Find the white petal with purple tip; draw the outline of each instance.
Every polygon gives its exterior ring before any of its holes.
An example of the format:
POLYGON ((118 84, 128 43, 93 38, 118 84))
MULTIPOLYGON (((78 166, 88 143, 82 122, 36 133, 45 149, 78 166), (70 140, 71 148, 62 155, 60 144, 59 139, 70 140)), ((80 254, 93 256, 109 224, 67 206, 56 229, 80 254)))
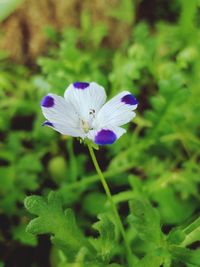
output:
POLYGON ((98 113, 96 118, 93 123, 93 126, 96 127, 102 128, 108 125, 119 126, 120 126, 129 122, 135 117, 135 112, 132 111, 135 110, 137 106, 137 101, 131 93, 127 91, 125 91, 121 93, 114 97, 103 106, 98 113))
POLYGON ((120 127, 114 126, 109 126, 101 129, 96 130, 92 130, 88 133, 87 137, 96 143, 96 144, 101 145, 105 145, 112 144, 123 135, 126 131, 126 130, 120 127))
POLYGON ((103 87, 94 82, 89 83, 81 82, 77 82, 75 83, 70 85, 66 90, 64 96, 67 102, 70 102, 74 107, 76 111, 79 115, 82 120, 89 122, 91 121, 100 109, 105 102, 106 100, 106 95, 105 91, 103 87))
POLYGON ((81 137, 83 136, 83 132, 80 126, 80 123, 79 118, 74 108, 71 104, 66 102, 66 100, 62 97, 58 96, 54 94, 49 94, 42 99, 41 104, 42 111, 44 116, 47 120, 44 124, 53 128, 59 132, 66 135, 70 135, 75 137, 79 136, 81 137))

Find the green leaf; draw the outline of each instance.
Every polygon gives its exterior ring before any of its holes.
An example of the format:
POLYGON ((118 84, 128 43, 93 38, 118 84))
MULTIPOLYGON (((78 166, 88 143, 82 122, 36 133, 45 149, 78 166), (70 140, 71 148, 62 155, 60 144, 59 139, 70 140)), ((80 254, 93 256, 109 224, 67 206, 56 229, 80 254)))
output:
POLYGON ((200 265, 200 249, 192 250, 186 248, 175 246, 171 246, 170 248, 170 252, 171 252, 173 257, 180 262, 185 263, 191 264, 197 267, 199 267, 200 265))
POLYGON ((172 229, 168 235, 167 239, 168 243, 173 244, 179 244, 184 241, 184 240, 186 236, 183 231, 184 230, 178 229, 172 229))
POLYGON ((25 170, 29 172, 34 172, 38 173, 38 172, 42 171, 42 165, 40 161, 40 160, 37 155, 31 154, 27 154, 25 155, 21 158, 20 159, 17 168, 18 166, 18 170, 21 172, 25 170))
POLYGON ((54 192, 50 192, 47 200, 42 197, 38 196, 30 196, 26 198, 24 204, 28 211, 33 214, 38 216, 38 217, 30 221, 27 227, 27 231, 32 234, 36 235, 43 234, 50 234, 52 242, 59 247, 63 249, 70 261, 74 259, 77 253, 83 248, 87 248, 89 254, 92 250, 91 246, 87 240, 83 235, 76 223, 75 219, 74 214, 71 209, 68 209, 64 212, 63 212, 61 199, 58 194, 54 192))
POLYGON ((109 16, 113 17, 122 21, 122 22, 131 23, 133 21, 134 17, 133 18, 134 11, 135 5, 134 7, 134 2, 130 0, 128 0, 119 2, 121 4, 115 8, 113 8, 107 12, 109 16), (127 15, 124 15, 125 14, 127 15))
POLYGON ((8 192, 9 192, 10 189, 12 189, 15 177, 15 173, 13 168, 9 166, 7 167, 0 167, 0 184, 3 185, 0 189, 0 194, 4 194, 8 192))
POLYGON ((154 251, 154 253, 149 253, 146 255, 137 263, 135 267, 159 267, 164 263, 165 259, 165 255, 161 253, 163 252, 161 251, 157 250, 159 251, 154 251))
POLYGON ((28 233, 25 229, 26 228, 24 224, 20 224, 22 225, 18 225, 17 227, 13 228, 12 232, 13 234, 13 239, 19 241, 23 244, 32 246, 36 246, 37 244, 37 240, 36 236, 35 236, 32 234, 28 233))
POLYGON ((136 197, 134 200, 130 201, 130 206, 131 214, 129 217, 129 221, 132 226, 136 229, 139 237, 142 241, 147 242, 152 246, 152 249, 155 248, 159 247, 163 237, 160 224, 160 217, 158 211, 154 208, 153 208, 148 200, 143 198, 136 197))
POLYGON ((180 223, 190 217, 194 210, 196 205, 193 200, 189 200, 185 201, 181 200, 174 191, 173 188, 168 186, 169 187, 158 188, 160 189, 152 193, 152 198, 157 204, 158 202, 158 208, 160 212, 162 220, 165 223, 169 223, 173 224, 176 223, 180 223))
POLYGON ((115 251, 117 238, 116 237, 115 226, 114 224, 106 213, 104 213, 98 216, 99 220, 99 221, 94 224, 93 227, 95 229, 98 231, 100 236, 99 237, 96 241, 96 249, 98 253, 98 254, 104 262, 108 262, 111 257, 115 251))

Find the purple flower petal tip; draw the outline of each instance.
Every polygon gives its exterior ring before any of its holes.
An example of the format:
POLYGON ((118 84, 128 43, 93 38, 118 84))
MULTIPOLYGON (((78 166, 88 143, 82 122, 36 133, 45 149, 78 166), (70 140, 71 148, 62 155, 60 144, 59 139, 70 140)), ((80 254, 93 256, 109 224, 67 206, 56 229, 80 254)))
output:
POLYGON ((138 103, 137 99, 131 94, 128 94, 124 96, 121 98, 121 101, 125 103, 125 104, 132 105, 137 105, 138 103))
POLYGON ((109 130, 101 129, 103 130, 99 131, 95 137, 95 138, 94 142, 98 145, 105 145, 112 144, 116 141, 117 137, 115 133, 113 131, 109 130))
POLYGON ((44 97, 43 98, 41 101, 41 106, 47 108, 53 107, 54 105, 54 98, 52 96, 48 95, 44 97))
POLYGON ((47 121, 43 122, 42 126, 47 126, 54 127, 53 123, 49 122, 50 121, 47 121))
POLYGON ((76 89, 85 89, 85 88, 89 87, 89 83, 85 82, 74 82, 73 85, 76 89))

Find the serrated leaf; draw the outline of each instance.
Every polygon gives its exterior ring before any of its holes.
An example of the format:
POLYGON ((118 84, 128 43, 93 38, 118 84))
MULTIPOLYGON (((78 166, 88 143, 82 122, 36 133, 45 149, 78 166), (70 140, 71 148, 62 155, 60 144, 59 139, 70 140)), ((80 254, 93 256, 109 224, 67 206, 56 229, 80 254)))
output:
POLYGON ((59 247, 63 249, 69 259, 73 260, 76 255, 83 247, 87 248, 89 254, 92 250, 91 246, 87 240, 83 235, 76 223, 75 217, 73 211, 70 209, 68 209, 64 212, 62 208, 62 203, 61 199, 58 194, 54 192, 50 192, 47 200, 42 197, 38 196, 30 196, 26 198, 24 203, 26 208, 29 212, 38 216, 38 217, 30 221, 27 227, 27 231, 32 234, 36 235, 41 234, 50 234, 53 243, 59 247))
POLYGON ((98 253, 100 257, 101 257, 103 261, 108 262, 112 255, 116 246, 116 237, 115 226, 114 224, 106 213, 105 213, 98 216, 99 221, 94 224, 93 227, 95 229, 98 231, 100 236, 99 235, 97 246, 98 253))

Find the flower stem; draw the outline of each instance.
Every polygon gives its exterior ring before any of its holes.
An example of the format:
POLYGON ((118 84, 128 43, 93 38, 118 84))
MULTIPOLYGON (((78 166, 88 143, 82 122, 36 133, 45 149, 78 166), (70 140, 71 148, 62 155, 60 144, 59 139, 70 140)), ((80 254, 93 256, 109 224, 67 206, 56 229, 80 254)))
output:
POLYGON ((89 143, 88 145, 89 151, 94 165, 99 177, 105 191, 109 201, 114 213, 116 220, 118 226, 122 236, 123 237, 125 246, 127 251, 128 260, 129 266, 131 263, 131 259, 133 255, 132 254, 130 246, 126 236, 125 230, 121 220, 116 206, 114 202, 108 185, 100 168, 95 155, 93 148, 89 143))

